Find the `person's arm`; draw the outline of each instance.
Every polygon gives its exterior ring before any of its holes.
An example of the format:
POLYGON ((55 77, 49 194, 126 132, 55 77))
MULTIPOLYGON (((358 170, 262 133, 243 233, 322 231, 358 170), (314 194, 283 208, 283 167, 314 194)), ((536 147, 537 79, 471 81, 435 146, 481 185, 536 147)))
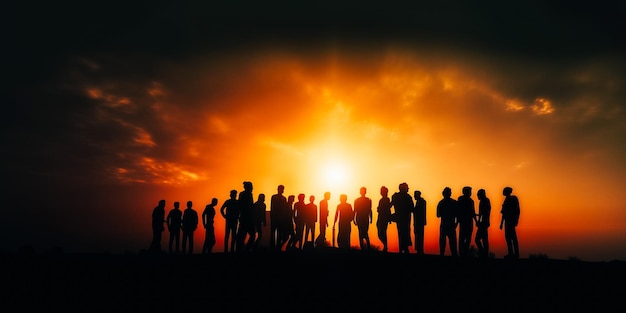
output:
POLYGON ((334 218, 333 227, 334 228, 338 218, 339 212, 339 207, 336 208, 338 209, 336 209, 334 218))
POLYGON ((229 202, 229 200, 226 200, 222 205, 220 208, 220 213, 225 220, 226 218, 225 209, 227 206, 229 202))

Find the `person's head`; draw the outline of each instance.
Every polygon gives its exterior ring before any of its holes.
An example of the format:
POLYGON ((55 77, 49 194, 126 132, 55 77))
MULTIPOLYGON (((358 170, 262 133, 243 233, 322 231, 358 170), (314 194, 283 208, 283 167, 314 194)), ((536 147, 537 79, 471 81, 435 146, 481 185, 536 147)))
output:
POLYGON ((471 196, 471 194, 472 188, 470 186, 466 186, 462 188, 462 192, 464 196, 471 196))
POLYGON ((313 203, 315 199, 315 196, 314 195, 310 195, 309 199, 311 204, 312 203, 313 203))
POLYGON ((252 182, 248 181, 244 181, 243 184, 244 190, 249 191, 251 191, 253 188, 252 182))
POLYGON ((417 199, 421 198, 421 191, 417 190, 415 190, 414 193, 414 198, 417 199))
POLYGON ((361 196, 365 196, 367 191, 366 188, 367 187, 361 187, 360 190, 360 194, 361 196))
POLYGON ((331 195, 331 193, 329 192, 325 192, 324 195, 324 199, 329 200, 331 195))
POLYGON ((452 197, 451 196, 451 188, 449 187, 445 187, 442 192, 442 195, 446 198, 452 197))
POLYGON ((177 201, 175 202, 174 203, 174 208, 178 209, 180 207, 180 203, 181 202, 177 201))
POLYGON ((280 194, 284 193, 284 187, 285 189, 284 185, 280 184, 282 185, 278 185, 277 190, 278 194, 280 194))
POLYGON ((342 203, 346 203, 347 201, 347 195, 345 194, 341 194, 340 197, 340 202, 342 203))
POLYGON ((215 206, 216 204, 217 206, 218 200, 217 198, 216 198, 212 198, 211 203, 211 205, 215 206))
POLYGON ((237 190, 231 190, 230 193, 230 197, 231 199, 235 199, 237 195, 237 190))
POLYGON ((187 208, 191 208, 193 204, 192 201, 187 201, 187 208))
POLYGON ((265 195, 264 193, 260 193, 258 196, 258 201, 263 202, 265 201, 265 195))
POLYGON ((404 183, 399 184, 399 191, 403 192, 404 193, 408 192, 409 188, 408 184, 406 182, 402 182, 404 183))
POLYGON ((381 186, 380 190, 380 194, 383 196, 387 196, 388 194, 388 188, 385 186, 381 186))
POLYGON ((513 189, 512 188, 507 186, 507 188, 506 186, 503 190, 503 195, 506 196, 512 195, 511 194, 513 189))
POLYGON ((161 207, 165 207, 166 203, 166 200, 162 199, 160 201, 159 199, 158 206, 161 207))
POLYGON ((483 199, 486 198, 486 193, 484 189, 479 189, 477 192, 477 196, 479 199, 483 199))
POLYGON ((288 201, 287 199, 288 203, 291 203, 289 204, 293 203, 295 200, 295 196, 293 195, 289 195, 288 197, 288 201))
POLYGON ((298 201, 303 202, 305 199, 305 194, 301 193, 299 194, 298 195, 298 201))

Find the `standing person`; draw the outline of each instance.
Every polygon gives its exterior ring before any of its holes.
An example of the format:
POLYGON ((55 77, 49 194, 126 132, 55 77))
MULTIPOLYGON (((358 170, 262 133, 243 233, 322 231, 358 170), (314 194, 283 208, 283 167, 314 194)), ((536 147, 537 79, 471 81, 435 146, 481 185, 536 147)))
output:
POLYGON ((371 248, 370 240, 368 232, 369 230, 369 226, 372 222, 373 218, 372 207, 372 202, 370 198, 366 197, 366 193, 367 191, 366 187, 360 187, 360 198, 355 199, 354 206, 355 217, 354 218, 354 222, 357 226, 358 230, 359 243, 361 251, 370 250, 371 248))
POLYGON ((442 192, 443 198, 439 202, 437 206, 436 213, 437 217, 440 218, 440 223, 439 246, 441 256, 445 255, 446 241, 448 241, 451 254, 454 257, 458 256, 457 251, 457 237, 456 233, 458 209, 457 201, 451 197, 451 188, 445 187, 442 192))
POLYGON ((288 249, 289 243, 293 240, 295 240, 294 224, 293 213, 293 208, 295 199, 295 195, 289 195, 285 206, 282 210, 281 216, 281 223, 279 231, 280 236, 279 237, 278 248, 281 252, 283 248, 286 244, 288 249))
POLYGON ((462 188, 462 195, 457 199, 458 207, 458 212, 459 238, 458 242, 459 246, 459 255, 463 257, 469 256, 469 252, 473 231, 475 218, 476 214, 474 201, 471 197, 472 189, 469 185, 462 188))
POLYGON ((486 195, 485 189, 478 189, 477 196, 479 200, 478 211, 475 222, 477 227, 475 238, 475 243, 478 249, 480 259, 481 258, 487 258, 489 254, 489 250, 488 229, 490 226, 490 220, 491 206, 490 199, 486 195))
POLYGON ((159 200, 158 205, 153 209, 152 214, 152 234, 153 232, 152 241, 149 249, 153 252, 160 252, 161 250, 162 233, 164 230, 164 223, 166 223, 165 218, 165 210, 166 200, 159 200))
POLYGON ((504 228, 508 254, 504 257, 518 259, 519 257, 519 248, 516 228, 518 224, 520 213, 520 207, 518 197, 512 194, 512 187, 505 187, 503 190, 503 194, 505 199, 502 205, 501 215, 500 229, 504 228))
POLYGON ((281 215, 287 207, 287 198, 283 195, 284 191, 284 185, 278 185, 277 189, 277 193, 271 196, 270 203, 270 249, 272 250, 276 249, 279 238, 279 231, 281 223, 285 223, 281 219, 281 215))
POLYGON ((326 246, 326 229, 328 226, 328 217, 329 213, 328 206, 328 200, 330 199, 331 193, 325 191, 323 200, 320 201, 319 206, 319 230, 320 232, 316 240, 316 246, 326 246))
POLYGON ((414 193, 415 205, 413 213, 413 225, 415 244, 415 250, 418 255, 424 255, 424 229, 427 224, 426 217, 426 207, 427 201, 420 195, 422 195, 421 191, 415 189, 414 193))
POLYGON ((387 230, 388 226, 391 222, 391 201, 388 195, 388 189, 385 185, 380 188, 380 193, 381 197, 379 200, 377 208, 377 214, 378 216, 376 225, 377 227, 377 232, 379 240, 383 243, 383 252, 388 252, 388 247, 387 230))
POLYGON ((182 250, 183 254, 193 254, 194 242, 194 233, 197 227, 199 221, 197 212, 192 208, 192 201, 187 201, 187 208, 184 210, 182 220, 182 250))
POLYGON ((214 218, 216 214, 215 208, 218 202, 218 198, 212 198, 211 203, 206 206, 202 214, 202 223, 205 230, 205 238, 203 247, 202 254, 210 254, 216 242, 214 227, 214 218))
POLYGON ((411 220, 411 213, 414 208, 413 198, 408 194, 409 188, 407 183, 404 182, 399 185, 399 191, 393 194, 391 199, 391 203, 394 208, 395 221, 397 226, 399 249, 399 253, 409 253, 409 248, 411 245, 410 226, 411 220))
POLYGON ((238 205, 239 209, 239 224, 236 239, 236 251, 243 252, 252 249, 255 239, 255 214, 254 209, 253 186, 252 182, 244 181, 243 186, 244 190, 239 193, 238 205))
POLYGON ((263 227, 266 227, 267 223, 266 216, 266 208, 267 206, 265 202, 265 193, 260 193, 257 200, 254 204, 255 218, 255 228, 256 238, 254 244, 254 250, 259 250, 263 236, 263 227))
POLYGON ((177 255, 180 251, 180 234, 182 219, 182 212, 179 208, 180 204, 177 200, 174 204, 174 208, 171 210, 169 212, 166 220, 168 229, 170 234, 169 241, 169 253, 171 254, 173 251, 173 244, 175 244, 175 252, 177 255))
POLYGON ((340 202, 337 207, 334 218, 333 229, 338 220, 339 222, 339 227, 337 237, 337 244, 340 249, 350 249, 350 245, 351 227, 354 216, 354 212, 351 204, 347 203, 347 194, 340 194, 340 202))
POLYGON ((317 205, 314 203, 315 197, 314 195, 310 195, 309 199, 309 203, 306 204, 305 209, 305 223, 304 242, 305 246, 309 241, 313 245, 315 238, 315 225, 317 222, 317 205))
POLYGON ((225 201, 222 205, 220 209, 220 213, 225 220, 224 252, 227 253, 229 252, 229 245, 230 247, 230 252, 235 252, 235 247, 236 239, 239 220, 239 210, 237 201, 237 190, 230 190, 230 198, 225 201))
POLYGON ((301 193, 298 196, 298 201, 294 203, 293 208, 293 221, 295 225, 295 234, 291 238, 289 245, 290 248, 296 248, 300 250, 303 248, 303 239, 305 223, 306 209, 305 198, 305 194, 301 193))

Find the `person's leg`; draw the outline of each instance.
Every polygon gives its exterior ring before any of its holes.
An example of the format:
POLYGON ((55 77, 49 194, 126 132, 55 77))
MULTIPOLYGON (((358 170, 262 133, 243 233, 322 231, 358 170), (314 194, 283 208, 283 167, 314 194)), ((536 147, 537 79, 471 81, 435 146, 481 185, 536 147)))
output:
POLYGON ((194 244, 194 236, 193 232, 190 232, 189 237, 189 254, 193 254, 194 244))
POLYGON ((519 258, 520 254, 519 253, 518 239, 517 237, 516 230, 513 226, 512 228, 512 234, 511 238, 513 251, 514 254, 513 254, 515 258, 519 258))
POLYGON ((446 241, 447 237, 445 233, 443 228, 440 228, 439 243, 440 256, 444 256, 445 252, 446 241))
POLYGON ((484 250, 485 257, 489 257, 489 230, 487 229, 485 229, 483 236, 483 252, 484 250))
POLYGON ((454 257, 458 256, 457 247, 457 240, 455 231, 454 230, 451 230, 450 237, 449 239, 451 252, 454 257))

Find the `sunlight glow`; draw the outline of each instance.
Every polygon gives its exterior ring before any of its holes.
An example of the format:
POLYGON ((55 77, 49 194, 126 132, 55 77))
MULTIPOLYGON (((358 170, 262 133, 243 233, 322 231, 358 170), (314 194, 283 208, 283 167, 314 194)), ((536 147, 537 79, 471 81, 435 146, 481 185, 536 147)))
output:
POLYGON ((332 185, 339 185, 345 183, 347 175, 346 174, 346 170, 342 165, 336 164, 331 164, 325 169, 324 173, 324 177, 327 184, 332 185))
POLYGON ((354 175, 348 162, 342 161, 345 160, 339 157, 334 158, 330 157, 315 161, 315 163, 312 168, 317 177, 315 185, 322 188, 319 192, 320 194, 324 191, 331 191, 334 193, 344 193, 349 192, 356 187, 354 187, 354 175))

